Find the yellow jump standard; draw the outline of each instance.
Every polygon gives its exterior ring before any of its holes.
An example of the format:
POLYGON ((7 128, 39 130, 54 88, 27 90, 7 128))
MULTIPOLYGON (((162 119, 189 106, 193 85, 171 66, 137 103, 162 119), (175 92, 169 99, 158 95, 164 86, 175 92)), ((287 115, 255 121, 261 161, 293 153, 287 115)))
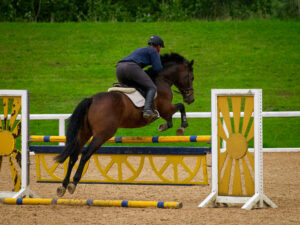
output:
POLYGON ((127 207, 144 208, 149 207, 164 208, 168 208, 177 209, 182 208, 182 203, 180 202, 168 202, 146 201, 137 201, 115 200, 92 200, 60 199, 26 198, 6 198, 2 199, 3 204, 18 205, 70 205, 77 206, 86 205, 90 206, 109 207, 127 207))

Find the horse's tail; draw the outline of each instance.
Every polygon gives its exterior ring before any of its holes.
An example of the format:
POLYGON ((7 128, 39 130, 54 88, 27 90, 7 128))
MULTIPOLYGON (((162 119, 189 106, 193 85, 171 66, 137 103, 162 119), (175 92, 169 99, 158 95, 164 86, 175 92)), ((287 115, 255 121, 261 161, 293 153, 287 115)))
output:
POLYGON ((92 102, 92 98, 84 98, 78 105, 69 119, 68 124, 66 139, 66 145, 64 149, 55 159, 57 162, 62 163, 67 159, 67 157, 71 155, 75 152, 79 150, 78 148, 79 148, 78 134, 81 128, 83 127, 85 116, 92 102))

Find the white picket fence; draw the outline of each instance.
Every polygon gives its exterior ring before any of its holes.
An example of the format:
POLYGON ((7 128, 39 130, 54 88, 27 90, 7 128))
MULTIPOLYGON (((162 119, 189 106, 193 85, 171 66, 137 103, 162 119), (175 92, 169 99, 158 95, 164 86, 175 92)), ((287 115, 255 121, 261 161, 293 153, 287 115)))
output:
MULTIPOLYGON (((69 118, 71 114, 30 114, 30 120, 58 120, 59 126, 59 136, 65 136, 65 121, 69 118)), ((279 111, 277 112, 262 112, 262 114, 263 118, 278 117, 300 117, 300 111, 279 111)), ((265 152, 300 152, 300 147, 296 147, 298 148, 263 148, 264 153, 265 152)), ((188 118, 211 118, 211 113, 209 112, 188 112, 187 115, 188 118)), ((180 113, 176 113, 173 118, 180 118, 180 113)), ((243 113, 241 113, 241 117, 243 117, 243 113)), ((3 115, 1 115, 2 120, 3 119, 3 115)), ((59 144, 63 145, 63 142, 59 144)))

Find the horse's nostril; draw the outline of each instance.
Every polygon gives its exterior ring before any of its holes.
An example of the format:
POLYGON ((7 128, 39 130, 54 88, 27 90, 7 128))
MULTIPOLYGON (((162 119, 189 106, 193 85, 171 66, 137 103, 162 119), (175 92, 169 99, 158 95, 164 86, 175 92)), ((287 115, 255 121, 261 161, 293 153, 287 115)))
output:
POLYGON ((188 101, 188 104, 190 104, 194 102, 194 99, 192 99, 188 101))

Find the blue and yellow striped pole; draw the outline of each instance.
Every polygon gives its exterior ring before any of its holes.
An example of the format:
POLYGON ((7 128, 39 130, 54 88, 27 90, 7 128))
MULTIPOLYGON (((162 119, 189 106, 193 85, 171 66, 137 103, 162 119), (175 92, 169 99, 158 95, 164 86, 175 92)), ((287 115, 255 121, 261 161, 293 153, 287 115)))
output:
MULTIPOLYGON (((179 143, 200 142, 210 142, 211 140, 211 136, 209 135, 200 135, 196 136, 160 136, 138 137, 113 137, 106 142, 107 143, 179 143)), ((65 142, 66 140, 65 136, 41 136, 34 135, 30 136, 30 141, 33 142, 65 142)))
POLYGON ((180 202, 168 202, 146 201, 136 201, 114 200, 92 200, 60 199, 26 198, 6 198, 2 199, 3 204, 18 205, 74 205, 81 205, 109 207, 127 207, 144 208, 149 207, 164 208, 168 208, 177 209, 182 208, 182 203, 180 202))

